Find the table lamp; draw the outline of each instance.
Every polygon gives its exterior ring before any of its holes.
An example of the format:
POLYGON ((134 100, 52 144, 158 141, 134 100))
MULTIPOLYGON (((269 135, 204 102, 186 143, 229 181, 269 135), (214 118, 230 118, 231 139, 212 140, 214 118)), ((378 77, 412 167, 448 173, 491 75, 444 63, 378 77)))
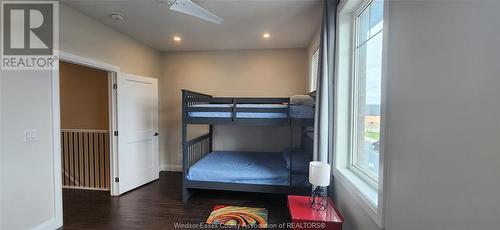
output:
POLYGON ((310 202, 311 208, 322 211, 325 210, 328 204, 328 201, 326 197, 327 186, 329 186, 330 182, 330 178, 331 166, 326 163, 318 161, 311 161, 309 169, 309 182, 314 186, 316 186, 312 193, 310 198, 310 202))

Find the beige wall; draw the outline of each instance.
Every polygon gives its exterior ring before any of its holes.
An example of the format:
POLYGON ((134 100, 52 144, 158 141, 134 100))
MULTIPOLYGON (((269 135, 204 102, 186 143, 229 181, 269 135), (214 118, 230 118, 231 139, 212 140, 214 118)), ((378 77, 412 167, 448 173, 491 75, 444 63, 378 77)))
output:
MULTIPOLYGON (((169 168, 180 169, 180 89, 185 88, 215 95, 238 96, 288 96, 294 94, 307 92, 308 86, 308 60, 305 49, 242 51, 214 52, 167 52, 162 55, 157 51, 138 42, 127 36, 115 31, 67 6, 61 4, 60 46, 63 51, 119 66, 123 72, 131 73, 159 78, 160 110, 160 155, 162 169, 169 168)), ((282 147, 285 140, 284 139, 265 145, 258 145, 246 144, 247 150, 260 150, 261 146, 267 149, 276 150, 282 147)), ((216 147, 231 148, 237 144, 233 143, 219 143, 224 138, 217 138, 216 147)), ((264 128, 249 133, 266 132, 264 128)), ((230 131, 225 132, 239 135, 230 131)))
MULTIPOLYGON (((161 144, 161 162, 163 169, 180 169, 181 157, 181 88, 217 96, 246 96, 269 97, 287 97, 291 95, 306 93, 308 88, 307 72, 308 68, 306 49, 277 49, 271 50, 200 52, 168 52, 163 54, 162 61, 162 77, 160 81, 162 112, 166 116, 161 116, 161 129, 168 131, 163 136, 161 144)), ((287 128, 265 127, 238 127, 220 126, 215 128, 215 149, 261 151, 281 151, 288 143, 287 128)))
POLYGON ((109 130, 108 83, 108 73, 103 71, 65 62, 60 62, 60 92, 61 114, 61 129, 80 129, 109 130))

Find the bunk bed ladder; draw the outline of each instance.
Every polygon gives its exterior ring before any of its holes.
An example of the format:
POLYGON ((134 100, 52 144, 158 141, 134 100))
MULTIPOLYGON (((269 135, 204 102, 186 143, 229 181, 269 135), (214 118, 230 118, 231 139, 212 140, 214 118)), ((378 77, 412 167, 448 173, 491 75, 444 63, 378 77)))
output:
POLYGON ((193 105, 198 104, 205 103, 203 102, 198 102, 195 100, 190 100, 188 99, 201 98, 211 98, 211 96, 192 92, 186 90, 182 90, 182 152, 183 160, 182 158, 183 176, 183 184, 182 199, 185 204, 191 195, 192 195, 193 191, 187 188, 187 176, 189 168, 200 159, 212 151, 213 126, 209 124, 209 133, 199 137, 193 139, 188 141, 187 131, 188 125, 187 121, 188 115, 186 108, 193 105))

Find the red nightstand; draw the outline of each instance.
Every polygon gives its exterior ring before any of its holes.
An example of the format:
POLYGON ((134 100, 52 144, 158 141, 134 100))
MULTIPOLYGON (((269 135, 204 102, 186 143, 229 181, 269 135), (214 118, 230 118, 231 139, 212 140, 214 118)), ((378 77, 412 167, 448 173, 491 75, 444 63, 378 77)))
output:
POLYGON ((330 198, 328 198, 328 206, 325 211, 321 211, 315 210, 310 207, 309 201, 309 197, 305 196, 299 196, 290 195, 288 198, 288 206, 292 221, 291 229, 319 229, 338 230, 342 230, 343 218, 338 210, 334 205, 330 198))

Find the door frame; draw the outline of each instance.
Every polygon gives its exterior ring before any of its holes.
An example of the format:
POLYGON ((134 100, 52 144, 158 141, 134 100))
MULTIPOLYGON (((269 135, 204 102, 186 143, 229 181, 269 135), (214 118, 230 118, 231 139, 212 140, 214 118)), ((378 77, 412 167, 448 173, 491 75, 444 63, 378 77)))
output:
POLYGON ((119 196, 118 184, 114 179, 118 174, 117 156, 118 158, 117 137, 113 135, 117 128, 117 118, 116 90, 114 90, 113 85, 116 84, 117 79, 120 74, 120 67, 96 60, 61 51, 59 51, 59 58, 56 62, 56 68, 52 70, 51 77, 52 116, 53 159, 54 195, 54 210, 56 226, 63 226, 62 187, 61 166, 62 164, 61 159, 62 157, 61 145, 60 96, 59 61, 63 61, 88 67, 101 70, 108 72, 108 88, 109 114, 110 166, 110 196, 119 196))
MULTIPOLYGON (((59 52, 59 61, 62 61, 83 66, 108 72, 108 109, 109 113, 108 117, 109 121, 109 137, 110 143, 109 147, 110 159, 110 173, 109 177, 110 181, 110 194, 113 196, 119 196, 118 183, 113 179, 118 176, 117 155, 117 137, 113 135, 115 131, 117 131, 117 115, 116 91, 112 86, 117 83, 117 78, 120 72, 120 68, 116 66, 106 63, 95 60, 64 52, 59 52)), ((58 111, 59 116, 61 111, 58 111)), ((60 102, 60 95, 58 99, 60 102)))

